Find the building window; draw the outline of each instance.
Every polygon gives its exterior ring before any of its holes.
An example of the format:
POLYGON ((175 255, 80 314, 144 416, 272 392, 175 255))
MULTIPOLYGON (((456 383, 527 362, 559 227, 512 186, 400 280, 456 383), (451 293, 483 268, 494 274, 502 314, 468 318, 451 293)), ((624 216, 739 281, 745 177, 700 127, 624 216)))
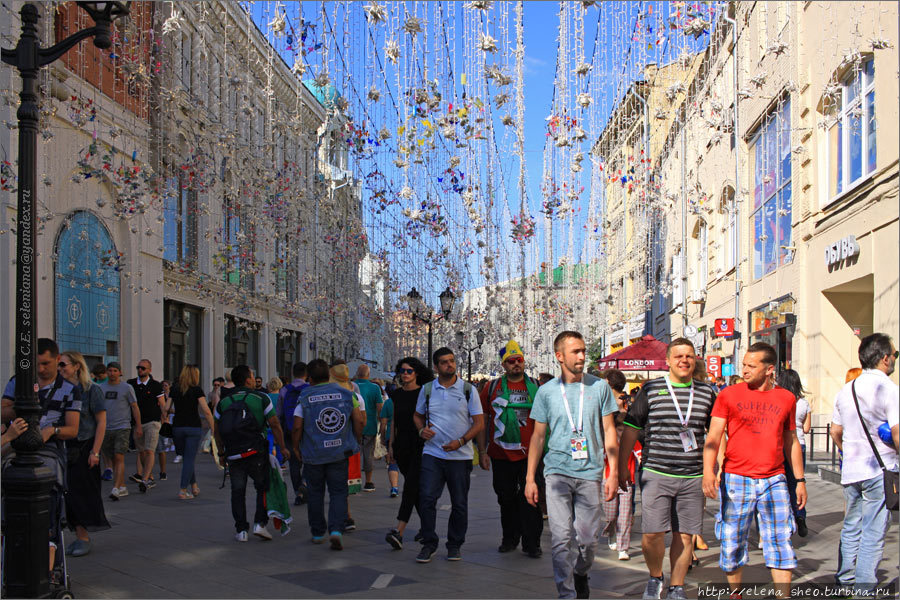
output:
POLYGON ((277 371, 279 375, 283 380, 285 384, 292 380, 292 368, 294 363, 300 361, 303 341, 303 334, 295 331, 287 331, 278 335, 276 341, 276 349, 277 371))
POLYGON ((180 50, 180 82, 183 88, 188 91, 192 91, 192 42, 190 34, 184 34, 181 39, 180 50))
POLYGON ((791 124, 790 117, 791 101, 787 99, 768 115, 751 141, 750 153, 754 185, 751 220, 753 236, 753 279, 758 279, 779 267, 791 263, 792 211, 791 172, 791 124))
POLYGON ((259 333, 252 324, 230 315, 225 315, 225 352, 226 368, 232 368, 239 365, 248 365, 257 374, 259 342, 258 337, 259 333))
POLYGON ((254 247, 255 229, 245 215, 246 208, 234 198, 226 197, 223 209, 224 214, 225 270, 224 279, 230 283, 251 291, 255 289, 255 280, 253 274, 255 254, 254 247))
POLYGON ((166 299, 164 305, 164 378, 169 381, 175 381, 179 377, 181 369, 188 364, 200 365, 202 346, 201 341, 202 309, 166 299))
POLYGON ((833 106, 835 121, 829 129, 829 154, 830 198, 852 188, 855 183, 875 170, 876 162, 876 139, 874 61, 870 58, 861 64, 859 69, 853 69, 844 79, 833 106))
POLYGON ((163 259, 173 263, 178 263, 190 266, 194 264, 197 254, 197 222, 198 206, 196 190, 187 188, 182 178, 170 178, 167 183, 167 191, 164 201, 163 209, 164 215, 164 250, 163 259))

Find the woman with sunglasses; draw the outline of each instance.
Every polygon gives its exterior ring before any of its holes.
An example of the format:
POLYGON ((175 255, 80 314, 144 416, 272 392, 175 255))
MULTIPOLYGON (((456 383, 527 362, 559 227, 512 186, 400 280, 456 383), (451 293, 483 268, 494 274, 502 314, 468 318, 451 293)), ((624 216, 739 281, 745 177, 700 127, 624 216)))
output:
POLYGON ((76 539, 65 549, 66 555, 78 557, 88 554, 92 547, 89 533, 109 529, 110 525, 105 515, 101 491, 100 452, 106 429, 106 406, 101 387, 93 382, 85 360, 78 351, 61 352, 57 365, 61 376, 80 390, 82 400, 77 438, 67 441, 68 464, 67 487, 65 506, 67 521, 70 529, 75 531, 76 539))
POLYGON ((394 370, 401 386, 391 392, 390 396, 393 406, 393 419, 389 439, 387 460, 389 464, 395 461, 404 479, 401 503, 397 517, 397 526, 388 532, 385 539, 396 550, 402 549, 403 534, 415 507, 418 513, 419 481, 424 440, 419 436, 413 417, 421 386, 434 379, 433 373, 419 360, 413 357, 400 359, 394 370))
POLYGON ((196 498, 200 493, 195 474, 195 464, 202 434, 200 415, 202 414, 211 430, 213 429, 213 418, 206 401, 204 392, 200 386, 200 371, 196 365, 185 365, 182 370, 177 382, 171 389, 172 406, 174 407, 173 436, 177 454, 182 456, 182 468, 178 498, 184 500, 196 498))

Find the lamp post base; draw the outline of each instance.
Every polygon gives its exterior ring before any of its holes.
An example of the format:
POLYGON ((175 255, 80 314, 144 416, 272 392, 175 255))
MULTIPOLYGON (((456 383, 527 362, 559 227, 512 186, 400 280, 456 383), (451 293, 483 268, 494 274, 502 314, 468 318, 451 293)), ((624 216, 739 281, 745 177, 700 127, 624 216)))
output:
MULTIPOLYGON (((5 582, 4 597, 21 598, 34 598, 45 597, 49 592, 49 567, 50 492, 55 482, 55 472, 44 463, 45 459, 37 454, 25 453, 15 457, 3 473, 5 536, 4 558, 5 582)), ((56 552, 64 552, 64 548, 58 548, 56 552)))

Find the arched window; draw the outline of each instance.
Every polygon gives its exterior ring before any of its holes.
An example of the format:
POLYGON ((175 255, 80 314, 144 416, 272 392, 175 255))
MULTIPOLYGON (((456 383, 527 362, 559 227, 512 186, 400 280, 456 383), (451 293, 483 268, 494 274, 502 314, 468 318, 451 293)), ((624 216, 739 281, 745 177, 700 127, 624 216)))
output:
POLYGON ((86 211, 77 211, 70 214, 64 222, 57 237, 56 249, 55 290, 55 324, 56 340, 62 350, 76 350, 84 354, 90 363, 119 359, 120 257, 106 227, 94 214, 86 211))

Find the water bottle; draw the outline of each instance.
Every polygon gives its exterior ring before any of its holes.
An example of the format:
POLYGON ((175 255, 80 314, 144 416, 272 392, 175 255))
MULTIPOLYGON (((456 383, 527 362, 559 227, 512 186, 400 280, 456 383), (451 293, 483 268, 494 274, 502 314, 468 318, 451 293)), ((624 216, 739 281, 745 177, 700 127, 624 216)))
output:
POLYGON ((883 422, 879 427, 878 432, 879 438, 886 444, 893 447, 893 439, 892 435, 891 430, 887 422, 883 422))

